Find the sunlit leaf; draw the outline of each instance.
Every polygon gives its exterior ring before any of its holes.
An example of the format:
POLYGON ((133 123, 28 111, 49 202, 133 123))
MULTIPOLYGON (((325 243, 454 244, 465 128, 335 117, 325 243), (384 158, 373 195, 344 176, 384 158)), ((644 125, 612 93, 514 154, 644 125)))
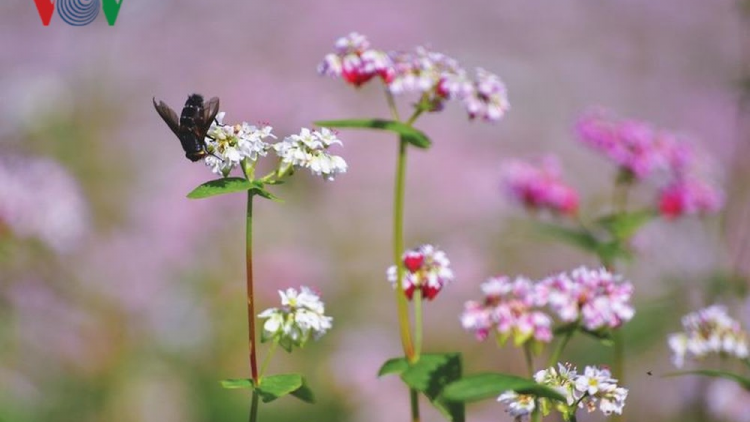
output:
POLYGON ((210 197, 220 195, 238 192, 243 192, 256 187, 254 183, 239 177, 233 177, 231 178, 223 178, 210 181, 202 184, 189 193, 187 197, 191 199, 201 199, 210 197))
POLYGON ((425 149, 431 147, 431 141, 424 133, 413 127, 397 121, 382 119, 348 119, 346 120, 333 120, 319 121, 315 122, 316 126, 334 128, 354 128, 383 130, 393 132, 397 134, 407 142, 417 147, 425 149))
POLYGON ((483 373, 465 377, 448 385, 442 392, 442 398, 449 401, 466 402, 471 402, 478 401, 490 398, 496 398, 505 391, 514 391, 520 394, 527 394, 564 402, 566 398, 555 390, 549 387, 538 384, 533 380, 512 375, 493 373, 483 373))

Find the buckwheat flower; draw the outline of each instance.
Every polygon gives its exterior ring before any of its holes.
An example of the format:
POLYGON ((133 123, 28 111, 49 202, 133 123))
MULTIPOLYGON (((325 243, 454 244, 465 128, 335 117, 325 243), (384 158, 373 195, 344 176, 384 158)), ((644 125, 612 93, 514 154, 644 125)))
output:
POLYGON ((550 211, 557 214, 572 215, 577 212, 579 201, 578 193, 572 188, 563 182, 561 178, 561 172, 558 160, 553 156, 547 156, 538 165, 519 160, 513 160, 506 162, 503 166, 503 182, 510 198, 533 210, 541 209, 550 211))
POLYGON ((536 287, 530 280, 520 277, 513 280, 505 276, 491 278, 480 286, 485 296, 482 302, 470 301, 465 304, 464 312, 460 317, 463 328, 474 333, 477 339, 481 341, 487 338, 490 332, 495 332, 500 342, 503 343, 513 337, 514 344, 518 346, 528 341, 533 341, 546 343, 552 340, 551 317, 537 308, 544 305, 542 299, 538 294, 536 287))
POLYGON ((354 31, 347 36, 339 38, 335 44, 335 52, 326 55, 323 61, 318 67, 318 72, 323 75, 343 78, 346 82, 358 87, 379 75, 387 84, 393 77, 393 64, 389 55, 382 51, 370 48, 370 44, 366 37, 354 31))
POLYGON ((212 172, 226 177, 244 158, 254 162, 261 156, 265 156, 270 145, 263 140, 275 137, 270 126, 257 127, 244 122, 236 125, 228 125, 223 123, 225 112, 217 113, 216 118, 208 130, 205 142, 209 153, 204 160, 207 166, 211 168, 212 172))
MULTIPOLYGON (((416 289, 420 290, 423 297, 429 300, 433 300, 446 284, 453 282, 455 276, 450 268, 450 262, 444 252, 431 245, 427 244, 405 252, 402 257, 405 272, 402 281, 402 285, 407 298, 411 300, 416 289)), ((387 269, 387 280, 396 288, 397 279, 397 267, 393 265, 387 269)))
POLYGON ((506 391, 498 397, 497 401, 504 404, 506 407, 506 412, 515 418, 515 421, 520 421, 527 420, 529 416, 535 409, 535 397, 532 395, 519 394, 513 391, 506 391))
POLYGON ((663 161, 662 151, 654 146, 655 133, 652 127, 646 123, 633 120, 625 121, 621 120, 608 111, 604 110, 594 110, 584 114, 577 124, 578 136, 583 143, 602 153, 621 167, 639 179, 649 176, 663 161))
POLYGON ((682 318, 683 332, 671 334, 668 338, 668 344, 673 353, 672 359, 675 366, 682 367, 686 357, 700 359, 711 353, 723 354, 741 359, 747 359, 750 354, 748 350, 748 335, 738 322, 727 315, 726 307, 719 305, 714 305, 686 315, 682 318))
POLYGON ((590 396, 596 396, 600 391, 607 390, 612 386, 616 384, 616 380, 612 378, 609 370, 591 366, 587 366, 584 371, 584 374, 577 376, 575 380, 575 387, 577 391, 588 394, 590 396))
POLYGON ((462 99, 464 105, 469 115, 470 119, 479 118, 486 121, 499 121, 509 109, 510 105, 507 96, 507 90, 504 84, 498 76, 479 67, 476 71, 476 79, 473 90, 466 90, 464 95, 458 94, 458 97, 462 99))
POLYGON ((314 175, 322 176, 327 180, 334 180, 335 176, 346 172, 348 167, 346 162, 342 157, 330 154, 327 149, 332 145, 337 144, 342 145, 341 141, 336 137, 335 133, 324 127, 319 131, 302 128, 299 134, 288 136, 284 140, 273 145, 273 149, 281 159, 281 166, 279 171, 283 173, 288 167, 299 168, 308 168, 314 175))
POLYGON ((621 276, 613 274, 603 268, 596 270, 581 267, 572 271, 569 275, 564 273, 549 277, 542 282, 542 288, 548 299, 550 307, 556 312, 561 320, 565 322, 572 322, 580 320, 585 329, 589 330, 614 329, 633 318, 635 312, 630 303, 633 288, 631 283, 623 280, 621 276))
POLYGON ((534 376, 534 379, 537 383, 554 388, 561 394, 566 397, 566 402, 569 406, 574 404, 580 398, 575 386, 577 375, 576 368, 569 364, 558 363, 557 370, 554 366, 547 369, 538 371, 534 376))
POLYGON ((669 185, 662 189, 659 195, 658 205, 660 213, 665 217, 669 219, 687 215, 703 215, 718 212, 722 207, 724 200, 722 192, 704 181, 693 177, 684 177, 674 181, 669 185))
POLYGON ((43 244, 58 253, 69 252, 79 246, 89 229, 89 207, 78 183, 72 175, 58 163, 49 159, 7 155, 0 157, 0 229, 0 235, 7 230, 18 238, 32 238, 41 240, 43 244))
POLYGON ((324 305, 317 294, 307 287, 302 286, 299 291, 293 288, 289 288, 284 291, 279 291, 281 299, 281 307, 268 309, 259 314, 258 317, 266 320, 263 326, 262 341, 274 340, 279 342, 286 350, 291 351, 292 346, 303 347, 311 337, 317 340, 332 327, 332 318, 324 314, 325 310, 324 305))

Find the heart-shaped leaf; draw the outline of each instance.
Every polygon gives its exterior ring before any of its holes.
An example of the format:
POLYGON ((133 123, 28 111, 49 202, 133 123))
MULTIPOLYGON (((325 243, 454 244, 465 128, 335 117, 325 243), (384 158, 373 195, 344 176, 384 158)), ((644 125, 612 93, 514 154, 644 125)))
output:
POLYGON ((521 394, 527 394, 559 401, 566 401, 565 397, 555 390, 549 387, 538 384, 533 380, 512 375, 493 373, 483 373, 465 377, 445 387, 442 393, 443 400, 462 402, 472 402, 490 398, 495 398, 504 392, 509 391, 514 391, 521 394))

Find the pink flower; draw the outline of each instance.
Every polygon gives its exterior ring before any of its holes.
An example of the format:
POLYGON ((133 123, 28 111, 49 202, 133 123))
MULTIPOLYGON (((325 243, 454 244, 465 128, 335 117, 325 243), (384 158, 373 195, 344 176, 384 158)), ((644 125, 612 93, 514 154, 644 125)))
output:
POLYGON ((684 178, 676 180, 662 190, 659 195, 658 204, 660 213, 665 217, 670 219, 679 217, 685 215, 692 215, 713 213, 719 211, 723 204, 723 193, 705 182, 696 178, 684 178))
MULTIPOLYGON (((449 268, 450 262, 445 253, 430 245, 423 245, 415 249, 406 251, 402 257, 405 273, 402 280, 402 284, 407 298, 411 300, 416 289, 420 289, 422 296, 429 300, 434 299, 444 286, 454 280, 453 271, 449 268)), ((388 268, 387 277, 395 288, 397 281, 397 268, 395 265, 388 268)))
POLYGON ((394 73, 393 64, 388 54, 380 50, 371 49, 369 41, 363 35, 353 32, 346 36, 339 38, 335 44, 335 53, 331 53, 325 56, 324 61, 318 66, 318 72, 323 75, 341 77, 347 82, 358 87, 369 81, 375 76, 379 76, 387 83, 392 80, 394 73))
POLYGON ((461 322, 464 329, 474 332, 477 339, 481 341, 487 338, 492 329, 496 332, 501 343, 512 337, 515 345, 520 345, 530 340, 547 343, 552 340, 551 319, 548 315, 536 308, 544 305, 543 299, 538 293, 536 285, 526 278, 519 277, 514 280, 503 276, 491 278, 480 286, 485 296, 482 302, 471 301, 466 302, 464 312, 461 316, 461 322))
POLYGON ((657 146, 656 133, 648 123, 631 120, 621 120, 608 111, 602 110, 595 110, 585 113, 578 122, 576 127, 580 140, 585 144, 602 153, 623 169, 629 172, 639 179, 647 177, 666 163, 665 156, 671 152, 657 146))
POLYGON ((595 330, 611 328, 617 328, 634 317, 634 310, 630 303, 633 287, 631 283, 622 280, 620 276, 611 273, 604 269, 592 270, 585 267, 580 267, 569 274, 563 273, 550 277, 542 281, 542 291, 541 295, 546 297, 550 306, 558 315, 562 321, 567 322, 581 321, 582 325, 589 330, 595 330))
POLYGON ((519 160, 508 161, 504 166, 504 183, 511 198, 531 209, 546 209, 555 213, 573 215, 577 212, 579 200, 578 193, 561 180, 561 172, 556 157, 549 156, 544 159, 539 166, 519 160))

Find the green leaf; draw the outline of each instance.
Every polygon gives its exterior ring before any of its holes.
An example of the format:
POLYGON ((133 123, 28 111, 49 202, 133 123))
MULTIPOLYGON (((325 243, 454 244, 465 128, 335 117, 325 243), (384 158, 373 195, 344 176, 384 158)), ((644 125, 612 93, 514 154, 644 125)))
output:
POLYGON ((304 377, 302 377, 302 385, 296 390, 291 393, 291 395, 305 402, 310 403, 314 403, 315 401, 314 395, 312 391, 309 386, 308 386, 304 377))
POLYGON ((221 381, 222 387, 228 389, 254 389, 254 385, 252 379, 227 379, 221 381))
POLYGON ((305 402, 314 403, 314 396, 312 391, 306 383, 305 378, 298 374, 282 374, 263 377, 260 382, 260 385, 256 388, 252 379, 229 379, 220 381, 223 387, 229 389, 250 389, 256 391, 264 403, 268 403, 286 395, 290 394, 305 402))
POLYGON ((542 234, 564 242, 588 252, 598 253, 600 246, 600 241, 592 234, 586 230, 564 227, 552 224, 538 224, 538 229, 542 234))
POLYGON ((549 387, 541 385, 532 380, 512 375, 493 373, 484 373, 475 375, 468 376, 450 384, 443 390, 442 398, 449 401, 464 402, 472 402, 490 398, 495 398, 504 392, 509 391, 514 391, 520 394, 527 394, 559 401, 565 402, 565 397, 555 390, 549 387))
POLYGON ((264 377, 260 380, 259 386, 255 389, 264 403, 271 402, 286 395, 291 394, 303 387, 304 381, 302 376, 298 374, 283 374, 264 377))
POLYGON ((232 178, 223 178, 210 181, 199 186, 187 195, 188 198, 193 199, 201 199, 219 195, 246 191, 257 186, 253 183, 243 178, 234 177, 232 178))
POLYGON ((750 391, 750 379, 730 372, 724 371, 703 369, 705 370, 695 370, 674 372, 663 375, 666 377, 671 377, 687 375, 698 375, 710 377, 727 379, 735 382, 746 390, 750 391))
POLYGON ((378 372, 378 378, 384 375, 393 374, 400 374, 404 372, 408 367, 408 362, 405 358, 402 357, 398 358, 394 358, 390 359, 384 363, 381 367, 378 372))
POLYGON ((410 365, 401 375, 402 380, 410 387, 424 394, 438 410, 452 422, 464 422, 465 416, 464 403, 444 401, 440 396, 445 386, 461 378, 462 367, 460 353, 447 353, 445 354, 423 354, 418 361, 410 365))
POLYGON ((413 127, 397 121, 381 119, 350 119, 346 120, 334 120, 318 121, 314 123, 320 127, 343 128, 355 128, 384 130, 396 133, 405 141, 419 148, 428 149, 431 145, 431 141, 424 133, 413 127))
POLYGON ((621 240, 626 240, 631 238, 643 226, 655 218, 658 215, 652 210, 642 210, 629 213, 620 213, 606 216, 599 219, 597 223, 604 228, 615 238, 621 240))
POLYGON ((610 347, 614 346, 614 341, 613 337, 612 332, 608 330, 604 331, 594 331, 588 330, 584 328, 580 328, 581 332, 597 340, 604 345, 610 347))
POLYGON ((283 202, 283 201, 265 189, 263 183, 256 181, 251 183, 254 185, 247 190, 251 191, 254 194, 273 201, 278 202, 283 202))

